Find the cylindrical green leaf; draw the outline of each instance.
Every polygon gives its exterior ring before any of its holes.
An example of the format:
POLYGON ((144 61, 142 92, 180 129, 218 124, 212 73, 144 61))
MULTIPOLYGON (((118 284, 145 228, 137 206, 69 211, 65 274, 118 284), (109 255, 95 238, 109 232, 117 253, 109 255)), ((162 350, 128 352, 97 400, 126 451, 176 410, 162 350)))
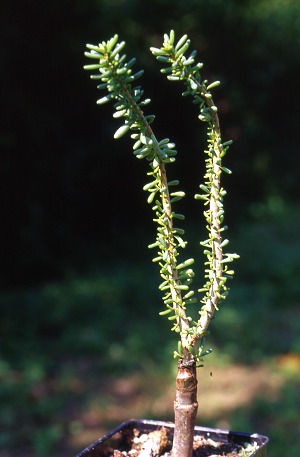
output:
POLYGON ((95 102, 99 105, 104 104, 110 101, 113 97, 114 96, 110 94, 108 95, 107 95, 96 101, 98 102, 95 102))
POLYGON ((124 48, 125 44, 124 40, 123 42, 119 43, 111 53, 110 55, 110 59, 112 59, 124 48))
POLYGON ((212 83, 207 87, 207 90, 209 90, 220 85, 220 81, 216 81, 212 83))
POLYGON ((180 220, 184 220, 185 218, 185 216, 181 214, 176 213, 172 213, 173 218, 179 219, 180 220))
POLYGON ((165 50, 153 47, 150 47, 150 49, 151 53, 155 56, 164 56, 166 55, 166 51, 165 50))
POLYGON ((176 197, 174 196, 180 197, 184 197, 185 195, 185 193, 181 191, 177 191, 179 192, 172 192, 171 194, 172 198, 173 196, 176 197))
POLYGON ((171 311, 172 313, 172 309, 169 309, 159 312, 159 316, 160 314, 161 316, 169 314, 171 311))
POLYGON ((130 128, 130 124, 126 124, 122 126, 115 132, 114 137, 115 139, 119 139, 120 138, 126 133, 127 133, 130 128))
POLYGON ((102 66, 98 64, 94 64, 92 65, 85 65, 83 68, 86 70, 91 70, 98 69, 102 66))
POLYGON ((118 39, 118 35, 116 34, 115 33, 114 37, 113 37, 108 41, 107 46, 107 52, 111 52, 111 51, 113 48, 117 43, 118 39))
POLYGON ((193 264, 194 263, 194 259, 190 258, 192 259, 189 259, 182 263, 178 264, 176 269, 178 270, 184 268, 185 268, 193 264))
POLYGON ((95 52, 85 52, 84 55, 89 58, 97 59, 99 60, 101 56, 99 53, 95 52))
POLYGON ((179 48, 184 45, 185 42, 187 41, 188 37, 186 34, 184 35, 183 35, 177 43, 175 47, 175 51, 178 51, 179 48))

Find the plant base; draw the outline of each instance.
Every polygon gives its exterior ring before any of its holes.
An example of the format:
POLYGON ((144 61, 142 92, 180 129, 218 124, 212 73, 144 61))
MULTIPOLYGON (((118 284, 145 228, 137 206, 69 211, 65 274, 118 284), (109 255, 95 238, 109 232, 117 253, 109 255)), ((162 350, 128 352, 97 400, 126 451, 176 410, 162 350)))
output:
MULTIPOLYGON (((174 428, 174 424, 160 421, 142 420, 131 420, 123 423, 113 430, 89 446, 75 457, 109 457, 114 455, 114 451, 120 451, 121 452, 130 450, 133 439, 138 434, 147 434, 162 429, 166 429, 168 433, 168 439, 171 444, 174 428)), ((198 442, 201 436, 201 441, 206 442, 207 450, 211 442, 212 451, 207 453, 206 456, 215 455, 226 455, 223 450, 230 447, 229 443, 233 448, 246 445, 250 446, 254 449, 252 453, 243 454, 248 457, 266 457, 266 450, 269 439, 267 437, 257 434, 249 434, 224 430, 215 429, 195 426, 195 437, 198 442), (219 449, 212 443, 219 443, 219 449)), ((194 451, 193 455, 197 456, 197 452, 201 455, 198 451, 194 451)))

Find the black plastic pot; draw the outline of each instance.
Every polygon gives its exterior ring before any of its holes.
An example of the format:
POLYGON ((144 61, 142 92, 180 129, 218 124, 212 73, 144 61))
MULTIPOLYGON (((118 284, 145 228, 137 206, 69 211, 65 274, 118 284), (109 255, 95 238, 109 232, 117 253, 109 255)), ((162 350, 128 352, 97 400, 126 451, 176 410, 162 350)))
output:
MULTIPOLYGON (((89 446, 77 455, 76 457, 108 457, 112 456, 115 449, 124 450, 128 442, 128 436, 132 436, 134 428, 141 431, 141 433, 146 433, 164 427, 170 429, 171 435, 174 428, 174 424, 160 421, 142 420, 131 420, 123 423, 113 430, 89 446)), ((256 443, 258 445, 258 449, 252 453, 251 457, 266 457, 266 450, 269 439, 267 437, 257 434, 249 434, 224 430, 208 428, 197 426, 195 428, 195 435, 202 435, 206 438, 225 443, 232 443, 241 444, 248 443, 252 444, 256 443)))

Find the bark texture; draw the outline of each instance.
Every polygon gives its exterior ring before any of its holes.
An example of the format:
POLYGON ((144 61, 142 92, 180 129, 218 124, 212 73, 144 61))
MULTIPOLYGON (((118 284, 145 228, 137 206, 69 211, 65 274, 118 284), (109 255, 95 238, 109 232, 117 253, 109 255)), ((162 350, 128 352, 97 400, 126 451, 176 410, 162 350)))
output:
POLYGON ((181 358, 178 363, 178 369, 176 381, 176 399, 174 404, 175 420, 175 427, 173 444, 172 455, 174 457, 192 457, 193 446, 194 430, 198 406, 197 397, 197 387, 196 364, 195 360, 183 361, 181 358))

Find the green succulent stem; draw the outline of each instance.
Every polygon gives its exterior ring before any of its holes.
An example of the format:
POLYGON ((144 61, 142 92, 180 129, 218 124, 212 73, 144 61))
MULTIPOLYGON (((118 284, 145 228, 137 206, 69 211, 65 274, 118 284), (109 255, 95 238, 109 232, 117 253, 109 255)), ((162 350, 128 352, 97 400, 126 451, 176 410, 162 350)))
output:
POLYGON ((190 324, 182 299, 182 285, 177 267, 178 245, 178 235, 173 223, 174 213, 172 209, 172 196, 170 192, 166 169, 166 163, 176 160, 172 156, 172 145, 167 141, 158 141, 142 108, 145 102, 140 102, 141 89, 132 87, 132 83, 136 78, 131 72, 131 67, 115 49, 123 49, 116 36, 107 42, 103 42, 97 46, 87 45, 91 52, 86 53, 87 57, 99 59, 99 65, 85 66, 86 69, 99 69, 100 75, 92 75, 92 79, 101 79, 103 83, 99 88, 108 90, 108 95, 99 100, 101 104, 114 99, 117 102, 115 106, 116 110, 115 117, 125 117, 125 123, 115 134, 116 139, 131 129, 134 133, 130 136, 139 143, 134 150, 138 158, 146 157, 152 170, 148 173, 153 181, 146 188, 150 193, 148 203, 155 203, 153 208, 156 214, 157 234, 156 247, 160 249, 157 256, 154 260, 159 262, 161 275, 166 284, 165 301, 171 301, 172 305, 168 305, 168 310, 172 310, 175 321, 174 326, 181 336, 183 352, 189 354, 188 348, 190 344, 189 337, 189 328, 190 324))
POLYGON ((221 176, 223 171, 231 172, 222 165, 222 159, 226 154, 230 141, 222 145, 220 125, 217 108, 209 90, 219 85, 218 81, 207 86, 207 81, 202 82, 199 70, 204 66, 200 63, 195 64, 196 51, 192 52, 189 57, 184 56, 191 44, 186 34, 175 45, 175 35, 173 30, 169 36, 165 33, 163 46, 159 49, 151 47, 151 51, 155 57, 169 67, 160 70, 172 81, 182 81, 186 88, 184 96, 192 95, 194 104, 199 105, 199 119, 207 123, 207 157, 206 162, 205 184, 199 185, 204 194, 194 196, 204 201, 206 208, 204 214, 207 223, 208 239, 202 243, 207 260, 205 272, 206 282, 201 291, 206 293, 201 300, 202 306, 199 312, 200 316, 197 322, 194 322, 192 347, 196 340, 201 340, 207 332, 210 322, 222 299, 224 299, 228 291, 226 283, 229 276, 227 263, 239 256, 235 254, 224 254, 223 250, 224 242, 222 238, 222 232, 227 228, 222 226, 224 217, 223 196, 226 192, 221 188, 221 176))
POLYGON ((206 171, 203 182, 200 186, 203 194, 196 194, 194 198, 203 200, 205 207, 204 214, 207 224, 208 238, 202 244, 207 259, 205 263, 205 285, 198 291, 205 294, 200 300, 199 319, 193 320, 187 311, 187 306, 195 302, 194 291, 190 289, 194 276, 191 266, 195 260, 189 259, 182 262, 178 261, 179 251, 186 246, 183 230, 175 225, 175 221, 184 219, 184 216, 173 211, 173 204, 184 197, 184 192, 173 190, 179 181, 168 182, 166 165, 174 162, 176 154, 175 145, 168 138, 158 141, 150 124, 154 121, 154 115, 144 115, 144 106, 150 103, 149 99, 142 100, 143 92, 140 86, 134 86, 135 82, 142 75, 143 71, 133 73, 134 59, 126 61, 126 55, 121 53, 126 42, 118 42, 117 34, 106 42, 95 45, 87 45, 89 51, 84 54, 99 63, 85 66, 87 70, 99 70, 91 78, 103 82, 97 87, 108 92, 96 103, 101 104, 115 100, 115 119, 124 118, 124 123, 116 132, 114 137, 119 138, 129 131, 133 140, 133 153, 138 158, 147 160, 150 170, 147 174, 151 180, 143 187, 149 194, 147 199, 155 214, 154 220, 157 226, 156 242, 148 247, 157 249, 157 255, 152 259, 159 264, 162 282, 159 287, 163 293, 163 299, 166 309, 159 314, 166 315, 173 325, 171 329, 179 333, 178 349, 173 355, 186 361, 194 360, 201 362, 203 356, 209 351, 203 352, 203 342, 211 320, 220 303, 229 291, 226 284, 228 278, 232 276, 233 271, 228 269, 228 263, 238 256, 234 254, 224 254, 223 247, 228 240, 222 240, 222 234, 226 227, 222 226, 224 217, 223 198, 226 192, 221 186, 221 175, 223 171, 229 172, 222 164, 222 158, 226 153, 230 142, 222 143, 218 114, 210 91, 218 82, 208 85, 206 81, 201 82, 200 71, 202 64, 194 61, 196 54, 195 50, 188 57, 184 56, 190 46, 190 41, 185 34, 175 45, 175 35, 172 30, 169 36, 165 33, 163 46, 159 49, 151 47, 151 52, 163 63, 170 66, 161 70, 172 81, 182 81, 186 88, 184 94, 193 96, 193 103, 199 106, 199 119, 207 123, 206 171))

